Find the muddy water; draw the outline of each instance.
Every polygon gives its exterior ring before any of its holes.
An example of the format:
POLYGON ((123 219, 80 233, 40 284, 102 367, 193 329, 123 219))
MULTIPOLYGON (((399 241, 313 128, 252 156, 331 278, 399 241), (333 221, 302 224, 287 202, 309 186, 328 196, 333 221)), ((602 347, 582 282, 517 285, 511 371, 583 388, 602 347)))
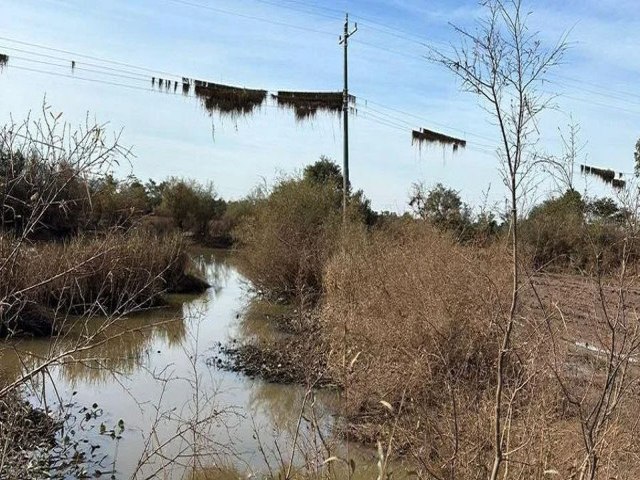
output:
MULTIPOLYGON (((94 464, 87 469, 92 476, 97 469, 107 478, 190 478, 194 465, 201 471, 231 468, 244 473, 274 471, 290 460, 292 439, 306 391, 302 387, 270 384, 217 368, 217 346, 233 340, 242 341, 250 337, 265 338, 276 334, 262 315, 260 306, 251 303, 246 281, 234 266, 233 258, 224 253, 208 251, 195 254, 194 258, 213 287, 205 295, 173 297, 169 307, 134 316, 107 328, 97 338, 117 337, 77 356, 73 360, 53 369, 50 377, 34 379, 32 393, 34 400, 46 400, 49 406, 63 404, 70 421, 66 431, 92 457, 94 464)), ((33 362, 34 356, 44 357, 70 348, 79 337, 105 328, 103 319, 97 318, 73 329, 65 338, 17 341, 4 347, 2 358, 3 375, 12 377, 33 362)), ((336 393, 319 392, 311 413, 308 400, 305 416, 317 415, 319 428, 327 437, 334 420, 336 393)), ((319 436, 303 421, 294 464, 312 464, 323 456, 312 453, 319 448, 319 436)), ((205 478, 223 478, 214 474, 205 478)))

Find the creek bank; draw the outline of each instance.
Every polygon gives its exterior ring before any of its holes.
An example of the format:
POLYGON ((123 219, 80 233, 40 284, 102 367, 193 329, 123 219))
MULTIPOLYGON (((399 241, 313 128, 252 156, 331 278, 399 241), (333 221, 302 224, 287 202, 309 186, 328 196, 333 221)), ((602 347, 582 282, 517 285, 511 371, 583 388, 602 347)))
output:
POLYGON ((23 302, 16 301, 8 302, 9 306, 0 310, 0 338, 20 336, 46 337, 54 334, 54 313, 52 309, 33 302, 23 302))
POLYGON ((203 279, 191 273, 184 273, 174 280, 167 290, 167 293, 176 294, 202 294, 212 286, 203 279))
MULTIPOLYGON (((46 282, 33 292, 29 291, 25 294, 10 294, 4 298, 0 307, 0 338, 19 337, 47 337, 61 333, 56 326, 56 321, 68 315, 78 316, 93 315, 98 311, 113 314, 138 312, 168 305, 164 294, 203 294, 212 286, 198 274, 191 271, 189 262, 184 260, 182 270, 160 273, 160 280, 154 284, 142 282, 140 289, 135 284, 130 288, 125 284, 137 275, 135 271, 121 274, 119 281, 125 285, 113 286, 119 282, 111 278, 112 272, 108 264, 102 265, 90 274, 99 279, 95 282, 88 282, 86 273, 80 272, 76 275, 71 275, 64 283, 46 282), (69 287, 69 283, 74 285, 73 292, 69 287)), ((0 285, 7 290, 11 290, 11 285, 0 285)))
POLYGON ((209 362, 222 369, 241 373, 251 378, 257 377, 271 383, 313 385, 317 387, 327 387, 336 386, 336 382, 328 375, 327 366, 328 349, 323 339, 314 314, 311 310, 299 311, 286 306, 278 305, 271 308, 271 313, 262 312, 262 321, 267 321, 276 334, 270 339, 253 339, 240 343, 235 339, 225 344, 218 344, 214 349, 214 355, 209 362))

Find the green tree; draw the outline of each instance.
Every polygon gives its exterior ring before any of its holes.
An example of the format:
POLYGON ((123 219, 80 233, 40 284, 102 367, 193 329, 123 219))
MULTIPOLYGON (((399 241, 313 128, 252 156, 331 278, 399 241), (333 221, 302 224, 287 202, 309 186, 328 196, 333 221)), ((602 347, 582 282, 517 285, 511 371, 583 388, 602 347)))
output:
MULTIPOLYGON (((335 192, 335 204, 337 209, 342 208, 342 201, 343 179, 342 172, 340 166, 326 156, 321 156, 318 161, 305 167, 303 171, 302 180, 311 184, 329 187, 335 192)), ((371 206, 370 200, 366 198, 362 189, 349 194, 349 205, 352 213, 358 216, 367 226, 371 226, 376 223, 378 216, 371 206)))
POLYGON ((412 193, 409 204, 417 215, 422 218, 441 228, 460 232, 470 225, 471 221, 471 215, 469 207, 463 203, 457 191, 447 188, 439 182, 436 186, 427 191, 423 184, 414 184, 412 193))
POLYGON ((206 236, 209 222, 222 216, 225 208, 224 200, 218 199, 212 182, 204 185, 193 180, 171 178, 164 187, 162 191, 162 199, 160 210, 169 214, 173 219, 177 227, 183 230, 190 230, 196 235, 202 237, 206 236))
POLYGON ((318 161, 305 167, 303 171, 303 180, 323 185, 328 184, 333 185, 335 189, 341 192, 343 187, 343 178, 341 168, 336 163, 326 156, 321 156, 318 161))

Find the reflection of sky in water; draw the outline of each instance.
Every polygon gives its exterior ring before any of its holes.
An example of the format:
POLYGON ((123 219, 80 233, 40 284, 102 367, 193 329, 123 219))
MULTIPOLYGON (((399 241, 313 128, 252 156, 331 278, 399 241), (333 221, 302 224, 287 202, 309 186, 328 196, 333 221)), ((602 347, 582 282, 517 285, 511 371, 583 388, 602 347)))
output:
MULTIPOLYGON (((81 355, 85 362, 64 365, 51 372, 58 392, 65 400, 73 398, 79 407, 97 403, 104 413, 99 420, 109 428, 124 418, 126 429, 116 452, 118 478, 129 478, 144 450, 144 442, 156 417, 163 416, 157 427, 156 443, 161 444, 174 435, 182 419, 194 418, 195 404, 200 406, 199 418, 205 418, 216 411, 216 420, 205 424, 196 442, 223 454, 231 449, 236 456, 235 463, 262 470, 264 464, 255 431, 271 461, 276 462, 275 439, 283 452, 288 452, 290 433, 295 427, 304 395, 302 387, 269 384, 207 366, 207 359, 218 342, 226 342, 233 336, 263 336, 269 334, 268 323, 260 319, 262 309, 248 304, 246 282, 229 261, 226 254, 201 252, 195 257, 195 266, 214 287, 201 297, 175 296, 170 307, 137 315, 109 328, 109 336, 133 327, 141 330, 117 338, 81 355), (199 385, 199 396, 194 389, 195 378, 199 385)), ((17 348, 43 356, 51 349, 69 348, 72 338, 55 341, 54 348, 50 340, 23 340, 15 343, 17 348)), ((184 439, 170 442, 161 452, 170 458, 194 441, 190 432, 184 439)), ((5 351, 3 362, 7 376, 19 368, 15 356, 5 351)), ((92 443, 99 443, 113 456, 115 444, 95 434, 90 439, 92 443)), ((174 478, 179 475, 180 467, 174 466, 158 478, 174 478)), ((329 419, 319 399, 316 403, 316 414, 329 419)), ((305 432, 299 442, 313 444, 312 437, 305 432)), ((86 328, 99 328, 101 322, 97 319, 86 328)), ((205 464, 217 462, 216 457, 208 455, 205 464)), ((54 396, 53 389, 47 388, 48 396, 54 396)))

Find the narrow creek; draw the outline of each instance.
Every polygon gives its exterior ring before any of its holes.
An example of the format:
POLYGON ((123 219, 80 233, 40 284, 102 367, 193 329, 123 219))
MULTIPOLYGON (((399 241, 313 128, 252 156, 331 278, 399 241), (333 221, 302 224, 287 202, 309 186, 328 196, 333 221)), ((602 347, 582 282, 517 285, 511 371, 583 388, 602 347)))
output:
MULTIPOLYGON (((203 251, 194 253, 194 259, 213 287, 203 296, 176 296, 171 298, 169 307, 133 316, 109 327, 105 337, 127 332, 54 369, 50 378, 34 382, 33 391, 42 391, 47 405, 64 404, 71 420, 64 435, 71 435, 96 462, 88 471, 89 475, 101 474, 106 478, 194 478, 191 468, 242 472, 245 478, 249 473, 275 471, 290 460, 292 443, 305 393, 303 386, 273 384, 217 368, 217 347, 228 342, 241 342, 251 337, 264 339, 277 334, 265 318, 256 318, 247 282, 234 265, 234 258, 226 252, 203 251)), ((78 337, 102 325, 99 318, 61 339, 21 339, 4 346, 2 367, 4 376, 15 376, 33 356, 43 356, 68 348, 78 337)), ((314 408, 321 433, 328 434, 334 421, 337 392, 318 391, 314 408)), ((297 440, 300 450, 293 464, 321 462, 320 455, 313 459, 302 452, 318 451, 318 437, 304 421, 297 440)), ((227 478, 221 474, 205 478, 227 478)), ((363 456, 371 460, 370 451, 363 456)))

